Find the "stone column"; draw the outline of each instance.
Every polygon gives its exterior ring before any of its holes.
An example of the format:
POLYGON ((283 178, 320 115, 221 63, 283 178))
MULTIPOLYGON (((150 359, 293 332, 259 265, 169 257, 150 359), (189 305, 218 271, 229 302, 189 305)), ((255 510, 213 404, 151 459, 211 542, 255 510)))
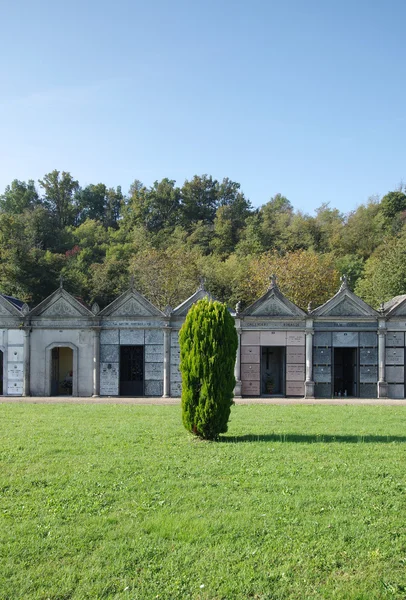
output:
POLYGON ((314 398, 314 391, 315 385, 313 379, 313 330, 306 330, 306 369, 305 392, 305 398, 314 398))
POLYGON ((388 398, 388 385, 385 379, 385 358, 386 336, 386 331, 378 331, 378 379, 377 394, 378 398, 388 398))
POLYGON ((23 396, 30 396, 30 331, 30 327, 26 327, 24 330, 24 343, 23 356, 24 362, 23 385, 23 396))
POLYGON ((98 397, 100 394, 100 328, 98 327, 94 329, 93 346, 93 397, 98 397))
POLYGON ((237 329, 238 343, 234 375, 235 373, 236 384, 234 390, 234 396, 238 398, 242 396, 241 370, 241 329, 239 328, 237 329))
POLYGON ((171 327, 164 327, 164 351, 163 374, 163 397, 165 398, 170 397, 170 349, 171 327))

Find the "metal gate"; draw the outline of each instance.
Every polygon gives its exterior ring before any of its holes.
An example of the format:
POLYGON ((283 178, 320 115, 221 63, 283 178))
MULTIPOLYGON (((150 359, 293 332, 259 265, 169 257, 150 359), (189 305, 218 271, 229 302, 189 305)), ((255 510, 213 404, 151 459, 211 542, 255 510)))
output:
POLYGON ((144 346, 139 345, 137 346, 120 346, 120 385, 119 392, 120 396, 144 396, 144 346))

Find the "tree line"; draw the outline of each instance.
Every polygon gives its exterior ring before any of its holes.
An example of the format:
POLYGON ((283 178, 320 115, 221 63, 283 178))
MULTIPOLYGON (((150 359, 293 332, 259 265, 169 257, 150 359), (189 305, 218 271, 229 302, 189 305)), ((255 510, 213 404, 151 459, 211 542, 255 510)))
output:
POLYGON ((148 187, 136 179, 126 195, 118 185, 115 189, 100 182, 84 187, 68 172, 54 170, 36 182, 13 180, 0 197, 0 288, 3 293, 14 295, 33 306, 57 288, 60 273, 64 276, 67 289, 90 304, 95 301, 103 307, 128 287, 131 276, 137 289, 159 307, 175 306, 193 293, 204 276, 207 289, 218 299, 232 305, 238 301, 247 306, 267 289, 269 274, 276 272, 281 289, 302 308, 320 305, 337 291, 340 274, 346 273, 355 292, 375 307, 392 297, 406 292, 406 191, 403 185, 381 198, 373 197, 346 215, 325 202, 312 215, 296 210, 285 196, 278 193, 258 208, 254 208, 238 183, 226 178, 219 181, 208 175, 196 175, 179 186, 175 180, 165 178, 148 187))

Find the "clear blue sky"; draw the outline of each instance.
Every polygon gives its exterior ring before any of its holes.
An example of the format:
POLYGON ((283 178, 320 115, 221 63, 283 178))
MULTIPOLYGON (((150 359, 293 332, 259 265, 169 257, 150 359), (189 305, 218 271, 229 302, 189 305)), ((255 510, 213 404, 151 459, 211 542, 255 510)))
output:
POLYGON ((14 179, 37 179, 54 169, 69 171, 83 185, 101 182, 127 190, 135 178, 148 185, 166 176, 182 184, 186 178, 205 173, 238 181, 255 207, 261 205, 278 191, 288 197, 296 209, 311 212, 325 201, 347 213, 372 195, 393 190, 406 175, 405 42, 406 4, 405 0, 283 0, 216 0, 81 0, 14 0, 0 0, 1 15, 0 62, 0 192, 14 179))

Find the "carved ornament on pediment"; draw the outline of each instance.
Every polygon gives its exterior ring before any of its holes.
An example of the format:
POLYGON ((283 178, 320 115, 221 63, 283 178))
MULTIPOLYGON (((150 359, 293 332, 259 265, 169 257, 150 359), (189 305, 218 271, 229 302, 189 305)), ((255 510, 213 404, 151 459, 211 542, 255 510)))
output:
POLYGON ((147 310, 138 302, 134 298, 130 298, 122 305, 115 310, 112 314, 112 316, 151 316, 151 313, 147 310))
POLYGON ((64 299, 59 299, 54 303, 41 314, 42 317, 62 317, 69 316, 76 317, 80 315, 80 312, 76 309, 64 299))

